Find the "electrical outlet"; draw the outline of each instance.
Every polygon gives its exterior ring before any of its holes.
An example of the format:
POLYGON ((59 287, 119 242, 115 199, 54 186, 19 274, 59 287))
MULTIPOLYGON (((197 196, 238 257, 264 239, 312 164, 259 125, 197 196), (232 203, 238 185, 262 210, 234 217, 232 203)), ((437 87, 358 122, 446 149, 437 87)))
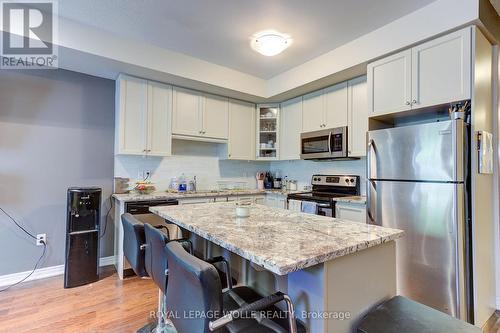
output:
POLYGON ((44 242, 46 245, 47 243, 47 238, 46 234, 37 234, 36 239, 36 245, 38 246, 42 246, 44 242))

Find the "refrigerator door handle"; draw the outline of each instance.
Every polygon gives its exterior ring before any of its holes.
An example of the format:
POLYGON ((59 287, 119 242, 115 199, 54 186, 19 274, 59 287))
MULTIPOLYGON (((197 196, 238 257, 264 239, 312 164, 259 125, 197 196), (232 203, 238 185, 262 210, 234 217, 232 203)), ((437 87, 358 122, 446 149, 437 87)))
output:
POLYGON ((375 151, 375 144, 373 139, 369 139, 368 141, 367 158, 367 165, 368 177, 366 178, 371 179, 372 177, 371 169, 372 167, 371 160, 371 156, 372 150, 375 151))
POLYGON ((367 216, 369 221, 367 222, 370 224, 376 224, 376 220, 374 219, 371 211, 371 207, 373 202, 373 199, 371 193, 372 187, 375 187, 373 186, 373 182, 372 180, 368 180, 367 185, 368 186, 367 193, 367 216))

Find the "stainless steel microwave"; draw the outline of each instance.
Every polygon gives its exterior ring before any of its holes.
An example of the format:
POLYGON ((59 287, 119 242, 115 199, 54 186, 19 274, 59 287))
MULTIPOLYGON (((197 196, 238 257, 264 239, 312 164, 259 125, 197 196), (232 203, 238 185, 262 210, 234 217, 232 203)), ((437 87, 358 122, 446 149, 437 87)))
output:
POLYGON ((347 146, 348 130, 346 125, 345 127, 341 127, 304 133, 301 134, 300 148, 301 152, 301 159, 307 160, 309 159, 313 160, 324 159, 336 159, 338 158, 343 159, 348 158, 348 144, 347 146))

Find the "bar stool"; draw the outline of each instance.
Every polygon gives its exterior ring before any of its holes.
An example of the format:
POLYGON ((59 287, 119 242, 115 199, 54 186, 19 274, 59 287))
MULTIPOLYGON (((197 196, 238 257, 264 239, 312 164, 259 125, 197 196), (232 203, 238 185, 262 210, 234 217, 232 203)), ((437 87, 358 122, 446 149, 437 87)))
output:
POLYGON ((149 224, 145 224, 144 226, 146 242, 145 251, 145 267, 147 272, 159 289, 157 320, 157 325, 154 333, 167 332, 174 332, 171 327, 172 326, 168 319, 164 317, 165 311, 166 293, 168 281, 167 270, 168 266, 166 254, 164 250, 166 244, 170 242, 179 244, 180 247, 189 252, 192 253, 192 245, 190 241, 185 239, 179 239, 171 242, 168 236, 149 224))
MULTIPOLYGON (((142 223, 131 214, 127 213, 121 216, 122 223, 124 231, 124 240, 123 249, 125 258, 127 259, 136 275, 140 277, 151 277, 155 283, 160 287, 159 295, 158 322, 148 324, 138 330, 139 333, 160 332, 166 329, 162 318, 164 298, 161 289, 162 282, 166 284, 165 269, 163 269, 163 274, 154 271, 157 267, 156 263, 152 263, 154 256, 161 256, 157 259, 159 264, 166 263, 166 256, 164 255, 163 248, 169 239, 168 227, 162 226, 154 226, 142 223), (163 249, 158 252, 158 246, 163 249), (148 230, 148 236, 146 236, 146 230, 148 230), (148 259, 146 262, 146 255, 148 259)), ((182 240, 188 251, 192 251, 190 242, 182 240)))
MULTIPOLYGON (((295 319, 293 305, 288 295, 279 292, 264 298, 251 288, 243 286, 233 288, 230 283, 227 291, 223 292, 219 275, 213 265, 197 258, 189 253, 178 243, 170 242, 165 248, 166 253, 169 264, 168 272, 169 280, 167 290, 167 301, 166 308, 169 313, 175 314, 171 319, 178 333, 207 333, 211 332, 226 333, 279 333, 288 332, 292 333, 305 332, 304 326, 295 319), (281 311, 274 305, 282 301, 286 302, 287 311, 281 311), (262 313, 272 314, 269 319, 262 313)), ((230 275, 229 265, 225 274, 230 275)), ((223 260, 219 258, 211 262, 223 260)))

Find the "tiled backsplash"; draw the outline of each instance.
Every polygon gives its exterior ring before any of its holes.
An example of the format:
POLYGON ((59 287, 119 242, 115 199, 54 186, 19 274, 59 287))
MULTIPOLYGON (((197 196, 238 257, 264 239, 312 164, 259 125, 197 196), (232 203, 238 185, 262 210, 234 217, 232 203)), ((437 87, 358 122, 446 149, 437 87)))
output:
POLYGON ((359 175, 361 178, 360 190, 363 195, 366 193, 366 160, 365 158, 357 160, 335 161, 330 161, 326 162, 298 160, 296 161, 283 161, 271 162, 271 170, 274 174, 278 173, 282 177, 286 176, 290 179, 298 181, 298 188, 301 189, 306 185, 310 185, 311 181, 311 176, 314 174, 329 174, 352 175, 359 175))
POLYGON ((200 190, 211 190, 217 188, 217 181, 221 180, 228 181, 243 181, 247 182, 249 188, 256 188, 256 183, 255 176, 258 171, 266 171, 270 169, 270 165, 268 162, 240 161, 233 161, 220 158, 218 149, 221 147, 217 144, 174 140, 172 151, 174 156, 162 158, 158 157, 126 156, 116 156, 115 161, 115 176, 131 178, 131 185, 138 177, 140 171, 152 171, 152 181, 156 186, 158 190, 164 190, 168 188, 171 178, 180 176, 183 172, 186 177, 192 177, 196 175, 198 188, 200 190))
POLYGON ((131 178, 131 185, 137 179, 140 172, 147 171, 152 171, 152 181, 160 191, 167 189, 171 178, 180 176, 182 174, 190 178, 196 175, 198 190, 211 190, 217 188, 217 181, 246 181, 249 188, 256 188, 255 174, 259 171, 266 171, 271 170, 274 174, 278 173, 281 177, 288 176, 288 179, 298 180, 298 189, 302 190, 305 185, 309 185, 313 174, 352 174, 361 176, 361 194, 365 193, 366 159, 348 161, 320 162, 299 160, 295 161, 260 162, 254 161, 237 161, 227 160, 219 157, 219 150, 220 146, 216 144, 175 140, 172 148, 174 156, 164 158, 158 157, 126 156, 115 156, 115 176, 131 178))

